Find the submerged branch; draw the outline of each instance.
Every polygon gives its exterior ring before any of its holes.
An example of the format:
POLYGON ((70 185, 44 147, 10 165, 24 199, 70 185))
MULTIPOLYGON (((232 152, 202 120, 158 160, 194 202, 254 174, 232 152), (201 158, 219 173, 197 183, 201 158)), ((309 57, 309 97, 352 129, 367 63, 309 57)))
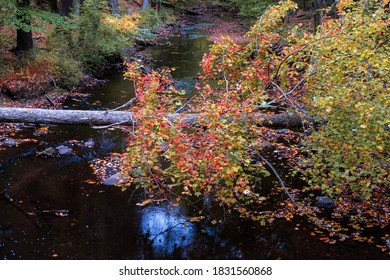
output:
POLYGON ((36 213, 29 212, 24 209, 15 199, 13 199, 7 190, 4 190, 0 192, 0 196, 1 195, 17 209, 27 218, 32 222, 37 229, 41 230, 42 228, 42 227, 37 218, 35 214, 36 213))

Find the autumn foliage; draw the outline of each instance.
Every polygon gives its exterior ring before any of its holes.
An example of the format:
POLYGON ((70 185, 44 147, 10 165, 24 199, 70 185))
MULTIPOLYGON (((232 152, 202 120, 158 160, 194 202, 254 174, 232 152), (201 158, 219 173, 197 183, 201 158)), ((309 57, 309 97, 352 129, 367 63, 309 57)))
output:
POLYGON ((55 73, 55 66, 48 60, 43 59, 38 61, 32 62, 27 62, 27 64, 23 66, 18 69, 13 69, 13 68, 9 71, 4 76, 0 77, 0 93, 8 94, 13 98, 28 98, 37 97, 47 92, 51 85, 57 77, 55 73))
POLYGON ((134 126, 127 129, 130 133, 128 155, 125 165, 125 174, 136 179, 137 186, 145 188, 151 201, 162 198, 193 203, 201 217, 207 209, 198 202, 214 201, 227 213, 238 213, 242 217, 263 222, 272 221, 274 217, 291 217, 297 214, 307 217, 319 227, 342 240, 350 236, 360 239, 359 232, 365 227, 387 227, 389 220, 389 102, 388 95, 389 59, 389 18, 388 1, 362 1, 342 0, 337 3, 337 16, 331 19, 324 10, 322 23, 315 34, 301 32, 299 26, 287 25, 288 15, 298 7, 294 2, 287 0, 267 9, 247 34, 248 41, 239 43, 226 36, 214 44, 202 60, 203 72, 197 94, 189 97, 175 89, 168 69, 158 72, 142 73, 142 65, 129 63, 127 77, 135 82, 136 98, 134 126), (294 154, 294 169, 308 185, 307 187, 291 186, 281 188, 287 203, 281 203, 282 208, 264 207, 264 203, 271 198, 260 181, 271 172, 277 173, 264 149, 263 141, 266 130, 252 117, 261 112, 271 113, 285 111, 301 116, 302 122, 299 156, 294 154), (316 204, 316 196, 329 196, 336 206, 330 218, 322 215, 316 204), (183 112, 199 114, 199 121, 193 126, 182 121, 171 123, 166 114, 183 112))

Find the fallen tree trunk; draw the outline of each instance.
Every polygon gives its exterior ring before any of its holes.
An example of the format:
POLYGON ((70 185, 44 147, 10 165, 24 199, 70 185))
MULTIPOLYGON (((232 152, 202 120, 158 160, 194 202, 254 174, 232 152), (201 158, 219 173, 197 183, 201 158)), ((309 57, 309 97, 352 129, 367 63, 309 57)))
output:
POLYGON ((107 125, 117 123, 131 123, 132 121, 133 113, 121 111, 98 111, 76 110, 56 110, 46 109, 24 108, 0 108, 0 121, 3 122, 29 123, 44 124, 59 124, 82 125, 107 125))
MULTIPOLYGON (((134 124, 134 116, 133 112, 119 111, 113 111, 109 110, 103 111, 71 110, 57 110, 45 109, 23 108, 0 108, 0 122, 28 123, 45 124, 58 124, 79 125, 100 126, 116 124, 134 124)), ((301 118, 296 115, 291 115, 286 113, 272 115, 262 114, 255 115, 253 116, 260 125, 271 127, 298 127, 302 126, 301 118)), ((167 117, 169 121, 176 122, 181 119, 188 124, 193 124, 197 122, 199 118, 199 114, 168 114, 167 117)))

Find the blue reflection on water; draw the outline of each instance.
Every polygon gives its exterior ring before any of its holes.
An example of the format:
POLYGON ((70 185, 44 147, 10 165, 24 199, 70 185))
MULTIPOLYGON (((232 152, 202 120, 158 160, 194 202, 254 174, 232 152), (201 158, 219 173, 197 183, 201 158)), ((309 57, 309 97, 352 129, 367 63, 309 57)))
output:
POLYGON ((186 219, 183 215, 179 213, 179 209, 177 207, 173 209, 165 209, 160 206, 147 206, 140 214, 140 225, 142 234, 147 237, 152 247, 154 257, 162 257, 172 255, 174 251, 180 249, 182 250, 189 247, 195 237, 195 226, 190 222, 186 221, 186 219))

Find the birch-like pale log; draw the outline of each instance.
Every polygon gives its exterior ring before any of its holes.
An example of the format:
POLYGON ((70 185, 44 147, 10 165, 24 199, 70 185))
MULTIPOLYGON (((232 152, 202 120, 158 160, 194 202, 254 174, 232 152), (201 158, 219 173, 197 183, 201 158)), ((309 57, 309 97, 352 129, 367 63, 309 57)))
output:
MULTIPOLYGON (((43 124, 56 124, 79 125, 100 126, 116 124, 134 124, 133 118, 134 116, 133 112, 123 111, 115 111, 107 110, 103 111, 91 110, 58 110, 46 109, 26 108, 0 107, 0 122, 28 123, 43 124)), ((296 115, 291 115, 287 113, 282 113, 273 115, 263 114, 254 115, 254 119, 261 125, 269 127, 297 127, 302 126, 301 118, 296 115)), ((189 124, 195 124, 199 118, 199 114, 189 114, 181 113, 179 114, 168 114, 167 117, 171 122, 176 122, 180 119, 189 124)))

